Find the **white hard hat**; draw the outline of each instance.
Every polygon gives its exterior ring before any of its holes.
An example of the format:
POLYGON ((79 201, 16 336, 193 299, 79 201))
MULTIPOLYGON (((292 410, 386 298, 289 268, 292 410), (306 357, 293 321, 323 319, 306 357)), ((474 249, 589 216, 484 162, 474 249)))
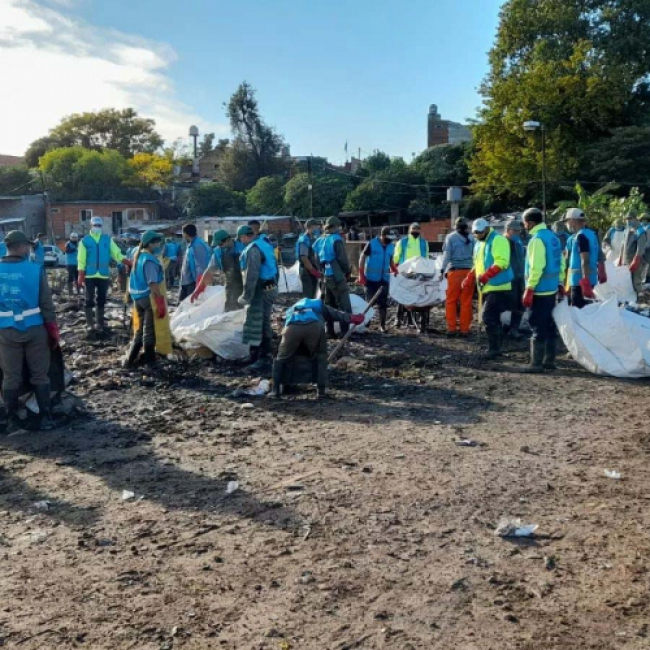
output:
POLYGON ((91 218, 91 226, 96 226, 103 227, 103 220, 100 216, 95 216, 91 218))
POLYGON ((583 210, 579 208, 571 208, 566 211, 565 220, 576 219, 583 220, 587 218, 583 210))
POLYGON ((78 234, 73 232, 73 233, 70 234, 70 239, 73 240, 78 240, 79 236, 78 234))
POLYGON ((472 227, 472 232, 477 233, 481 233, 489 228, 489 224, 485 218, 479 218, 473 222, 472 227))

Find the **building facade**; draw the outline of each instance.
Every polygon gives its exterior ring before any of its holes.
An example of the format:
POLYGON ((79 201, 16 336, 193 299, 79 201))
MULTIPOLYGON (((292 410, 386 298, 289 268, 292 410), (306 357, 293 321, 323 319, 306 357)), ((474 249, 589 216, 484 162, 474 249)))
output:
POLYGON ((438 110, 438 106, 434 104, 430 106, 428 117, 428 148, 448 144, 460 144, 466 142, 470 142, 472 138, 471 130, 465 125, 448 120, 443 120, 438 110))
POLYGON ((26 195, 24 196, 0 196, 0 241, 4 239, 5 234, 13 230, 23 231, 29 239, 35 239, 39 232, 47 233, 45 218, 45 207, 43 195, 26 195))

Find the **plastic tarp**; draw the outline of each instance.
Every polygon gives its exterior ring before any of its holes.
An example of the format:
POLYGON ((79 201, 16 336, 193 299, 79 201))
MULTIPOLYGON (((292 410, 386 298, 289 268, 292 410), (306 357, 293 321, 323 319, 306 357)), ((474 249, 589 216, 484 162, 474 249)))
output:
POLYGON ((553 315, 561 336, 572 357, 582 366, 594 374, 614 376, 620 378, 641 378, 650 377, 650 319, 628 311, 618 306, 617 299, 613 297, 604 302, 592 304, 580 309, 568 305, 567 301, 563 301, 555 308, 553 315))
MULTIPOLYGON (((368 304, 362 297, 351 293, 350 296, 350 300, 353 314, 362 314, 368 304)), ((364 323, 356 327, 355 333, 366 333, 369 325, 375 314, 374 308, 371 308, 365 316, 364 323)), ((338 323, 334 323, 334 328, 336 332, 340 332, 340 328, 338 323)))
POLYGON ((620 302, 636 303, 637 295, 633 287, 630 271, 628 266, 615 266, 612 262, 606 261, 606 270, 608 278, 607 283, 595 287, 594 292, 597 298, 602 301, 606 301, 611 298, 615 298, 620 302))
POLYGON ((297 262, 292 266, 288 268, 283 266, 279 268, 278 290, 280 294, 293 293, 302 293, 303 290, 299 272, 299 262, 297 262))
POLYGON ((243 334, 243 327, 246 315, 245 309, 224 313, 225 303, 225 288, 221 286, 209 286, 194 304, 191 303, 189 297, 182 302, 172 316, 170 324, 173 337, 185 347, 204 346, 211 350, 218 356, 227 360, 240 360, 249 355, 249 345, 242 342, 243 334))
POLYGON ((433 259, 418 257, 406 261, 398 267, 399 274, 391 278, 390 287, 390 297, 401 305, 412 307, 428 307, 443 303, 446 296, 447 280, 440 280, 441 268, 441 258, 433 259))

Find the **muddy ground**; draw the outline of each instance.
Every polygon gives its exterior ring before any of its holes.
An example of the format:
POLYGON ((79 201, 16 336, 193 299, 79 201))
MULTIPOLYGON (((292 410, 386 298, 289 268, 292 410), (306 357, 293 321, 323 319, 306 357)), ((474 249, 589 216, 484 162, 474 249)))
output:
MULTIPOLYGON (((66 353, 77 379, 70 389, 79 398, 82 409, 56 432, 0 437, 0 644, 10 648, 253 649, 597 649, 650 647, 650 465, 649 384, 592 377, 570 360, 561 359, 557 373, 530 377, 515 372, 526 360, 525 343, 510 343, 505 360, 472 368, 474 343, 404 332, 381 335, 375 329, 348 346, 346 361, 331 372, 331 398, 319 403, 311 389, 278 404, 268 399, 232 398, 232 392, 250 380, 240 365, 221 362, 161 363, 152 370, 118 371, 117 338, 89 345, 79 342, 75 311, 64 314, 66 353), (534 540, 506 540, 493 534, 504 515, 540 525, 534 540), (607 479, 605 469, 619 470, 623 480, 607 479), (461 439, 475 440, 480 446, 458 446, 461 439), (239 490, 227 495, 232 480, 239 490)), ((443 329, 442 312, 435 310, 431 328, 443 329)))

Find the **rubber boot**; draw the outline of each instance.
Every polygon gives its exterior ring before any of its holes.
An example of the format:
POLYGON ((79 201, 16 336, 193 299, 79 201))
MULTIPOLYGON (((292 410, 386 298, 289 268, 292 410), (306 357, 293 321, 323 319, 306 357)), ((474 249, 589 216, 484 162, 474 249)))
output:
POLYGON ((539 374, 544 372, 543 362, 545 351, 545 342, 535 339, 531 339, 530 346, 530 365, 522 371, 527 374, 539 374))
POLYGON ((271 369, 272 360, 270 355, 272 343, 272 339, 264 337, 262 340, 259 350, 259 355, 257 360, 249 366, 249 371, 256 373, 268 373, 271 369))
POLYGON ((95 324, 94 309, 86 306, 85 310, 86 326, 87 333, 90 335, 95 332, 95 324))
POLYGON ((16 416, 20 394, 20 390, 11 390, 5 389, 3 392, 3 399, 7 418, 6 433, 8 434, 22 427, 16 416))
POLYGON ((384 334, 387 330, 387 309, 385 308, 379 308, 380 331, 384 334))
POLYGON ((34 387, 34 392, 39 409, 40 420, 39 429, 45 431, 54 429, 55 425, 52 419, 51 410, 51 388, 49 383, 47 384, 34 387))
POLYGON ((501 355, 500 348, 500 336, 499 332, 495 331, 487 331, 488 346, 488 350, 481 354, 481 358, 485 360, 491 360, 495 359, 501 355))
POLYGON ((557 338, 549 339, 545 342, 545 349, 543 361, 543 368, 546 370, 556 370, 557 368, 555 363, 557 348, 557 338))
POLYGON ((148 364, 154 363, 157 360, 155 348, 155 343, 150 344, 144 344, 144 352, 142 356, 143 361, 148 364))
POLYGON ((68 283, 67 288, 68 286, 68 296, 71 297, 73 296, 73 283, 68 283))
POLYGON ((105 312, 105 307, 99 307, 98 305, 97 312, 97 326, 100 331, 106 331, 105 312))
POLYGON ((126 369, 132 368, 137 360, 142 349, 142 340, 138 338, 134 338, 129 349, 127 357, 124 360, 122 366, 125 370, 126 369))
POLYGON ((324 355, 318 357, 317 364, 317 395, 320 400, 326 396, 327 374, 327 369, 328 365, 326 356, 324 355))
POLYGON ((270 396, 274 399, 281 399, 282 395, 282 379, 285 367, 285 362, 275 359, 273 363, 272 380, 273 388, 272 392, 270 396))
POLYGON ((524 334, 519 331, 523 315, 521 312, 511 312, 511 322, 509 334, 510 338, 514 340, 520 340, 524 338, 524 334))

